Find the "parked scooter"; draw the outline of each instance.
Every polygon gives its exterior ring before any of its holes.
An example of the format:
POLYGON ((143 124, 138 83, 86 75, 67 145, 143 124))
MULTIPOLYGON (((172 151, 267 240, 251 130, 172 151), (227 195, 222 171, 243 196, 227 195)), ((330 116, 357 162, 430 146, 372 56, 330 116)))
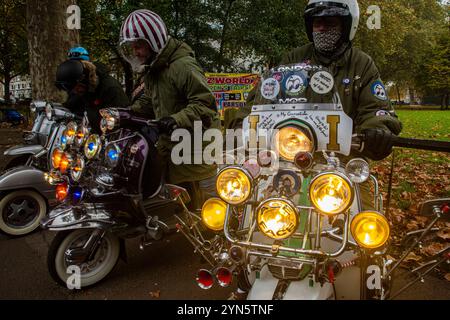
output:
POLYGON ((56 204, 55 189, 44 180, 44 171, 48 171, 48 156, 56 145, 60 143, 60 139, 65 128, 65 123, 75 116, 68 110, 59 105, 39 101, 31 103, 31 108, 36 114, 33 129, 24 135, 25 145, 14 146, 6 151, 4 155, 17 156, 7 166, 6 170, 0 177, 0 231, 11 236, 21 236, 31 233, 39 227, 40 221, 47 213, 48 208, 56 204))
MULTIPOLYGON (((189 194, 182 188, 164 183, 164 166, 155 147, 159 137, 158 122, 135 117, 129 111, 113 109, 101 110, 102 119, 101 123, 102 135, 92 134, 82 143, 75 144, 72 136, 66 136, 67 146, 55 150, 52 160, 52 171, 46 176, 49 182, 56 185, 58 198, 63 203, 51 211, 48 217, 42 221, 42 228, 58 232, 49 249, 48 256, 48 268, 53 280, 65 287, 72 270, 78 270, 80 289, 96 284, 107 276, 113 269, 121 256, 125 260, 125 239, 141 237, 141 249, 175 231, 177 226, 176 216, 183 220, 185 224, 191 226, 191 222, 194 218, 185 206, 190 200, 189 194)), ((90 129, 78 125, 78 130, 86 131, 90 129)))

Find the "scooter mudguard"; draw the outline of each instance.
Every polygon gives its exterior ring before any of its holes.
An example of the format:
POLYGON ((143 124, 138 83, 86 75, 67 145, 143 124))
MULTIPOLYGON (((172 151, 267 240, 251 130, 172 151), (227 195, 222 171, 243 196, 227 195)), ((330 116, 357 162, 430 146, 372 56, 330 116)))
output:
POLYGON ((7 191, 21 189, 32 189, 36 191, 45 197, 48 201, 51 207, 56 200, 55 195, 56 197, 55 187, 46 182, 44 176, 44 172, 33 167, 27 166, 20 166, 13 168, 6 171, 0 176, 0 191, 7 191))
MULTIPOLYGON (((288 288, 283 297, 283 300, 322 300, 333 299, 333 289, 330 283, 326 283, 322 286, 318 283, 314 283, 308 277, 300 281, 293 281, 289 284, 288 288)), ((278 284, 279 280, 273 277, 267 266, 263 267, 253 285, 251 290, 248 295, 247 300, 272 300, 278 284)))
POLYGON ((37 154, 42 151, 44 147, 40 145, 18 145, 7 149, 4 153, 4 155, 9 156, 14 156, 28 154, 33 155, 37 154))

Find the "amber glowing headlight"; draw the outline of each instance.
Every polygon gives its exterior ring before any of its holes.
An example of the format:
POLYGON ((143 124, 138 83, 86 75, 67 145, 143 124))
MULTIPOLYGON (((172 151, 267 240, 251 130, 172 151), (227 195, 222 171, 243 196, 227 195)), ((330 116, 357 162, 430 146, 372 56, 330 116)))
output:
POLYGON ((73 160, 72 156, 68 153, 66 152, 62 154, 59 167, 59 171, 63 174, 65 174, 71 167, 73 160))
POLYGON ((344 212, 351 206, 354 196, 354 191, 351 182, 343 175, 336 173, 324 173, 315 177, 311 182, 309 190, 311 202, 317 210, 328 215, 336 215, 344 212))
POLYGON ((275 149, 278 154, 284 159, 289 161, 293 161, 296 155, 300 152, 312 152, 314 147, 313 142, 309 134, 306 133, 306 129, 304 130, 294 125, 290 125, 285 127, 281 128, 276 132, 274 137, 275 149))
POLYGON ((85 144, 84 149, 85 156, 89 159, 93 159, 99 152, 102 146, 100 137, 98 135, 94 134, 90 135, 85 144))
POLYGON ((203 204, 201 214, 202 222, 210 229, 215 231, 219 231, 223 230, 226 212, 227 206, 225 202, 218 198, 210 198, 203 204))
POLYGON ((69 122, 65 131, 66 141, 67 145, 72 145, 75 139, 78 125, 74 122, 69 122))
POLYGON ((278 240, 287 238, 295 232, 299 223, 299 214, 297 208, 291 202, 286 199, 269 199, 260 204, 257 210, 257 221, 260 231, 269 237, 278 240))
POLYGON ((368 249, 377 249, 385 245, 389 238, 390 234, 390 227, 386 217, 377 212, 367 211, 358 214, 354 217, 351 223, 351 233, 355 241, 362 247, 368 249))
POLYGON ((75 144, 80 147, 81 146, 83 145, 88 137, 89 133, 89 129, 88 128, 84 126, 80 126, 77 130, 75 136, 75 144))
POLYGON ((58 169, 60 165, 62 156, 63 156, 64 152, 59 148, 55 148, 52 153, 51 162, 52 168, 54 169, 58 169))
POLYGON ((216 187, 219 197, 227 203, 234 205, 242 204, 248 199, 251 194, 252 188, 252 179, 250 174, 244 170, 240 168, 234 167, 229 167, 222 170, 219 174, 216 181, 216 187))
POLYGON ((79 181, 82 175, 83 171, 85 167, 85 162, 82 156, 78 155, 71 168, 71 177, 75 182, 79 181))

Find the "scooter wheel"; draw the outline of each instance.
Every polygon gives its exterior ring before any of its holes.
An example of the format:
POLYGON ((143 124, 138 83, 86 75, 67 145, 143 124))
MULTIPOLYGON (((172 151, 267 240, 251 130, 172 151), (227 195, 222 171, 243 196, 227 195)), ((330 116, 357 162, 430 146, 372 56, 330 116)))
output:
POLYGON ((66 260, 66 250, 77 248, 81 248, 89 238, 94 229, 78 229, 76 230, 62 231, 57 234, 51 244, 48 252, 47 261, 48 269, 51 276, 58 284, 69 289, 83 289, 87 287, 95 285, 101 281, 113 270, 117 263, 120 255, 120 242, 118 237, 110 233, 106 233, 91 260, 78 264, 73 264, 66 260))
POLYGON ((0 231, 10 236, 22 236, 31 233, 39 227, 41 219, 44 218, 47 212, 47 204, 44 198, 37 192, 30 190, 17 190, 4 195, 0 200, 0 231))

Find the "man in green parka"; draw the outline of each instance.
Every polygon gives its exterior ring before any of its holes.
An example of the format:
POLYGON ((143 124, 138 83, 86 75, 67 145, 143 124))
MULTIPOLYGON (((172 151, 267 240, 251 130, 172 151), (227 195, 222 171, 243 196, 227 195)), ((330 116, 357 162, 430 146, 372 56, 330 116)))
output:
MULTIPOLYGON (((361 50, 352 46, 359 22, 359 8, 357 0, 336 0, 330 1, 310 0, 304 13, 307 35, 311 42, 286 54, 280 64, 304 63, 316 65, 322 65, 328 68, 332 73, 346 113, 353 119, 356 133, 366 133, 368 140, 363 154, 373 160, 382 160, 390 154, 392 148, 391 135, 400 133, 402 126, 390 104, 385 87, 380 78, 379 72, 372 58, 361 50)), ((234 122, 235 127, 250 113, 250 109, 254 101, 255 93, 249 95, 247 106, 238 113, 234 122)))
MULTIPOLYGON (((362 51, 352 46, 359 22, 359 8, 357 0, 334 0, 330 1, 316 0, 310 0, 305 10, 304 16, 308 38, 311 42, 286 54, 280 64, 287 64, 302 63, 314 65, 321 65, 330 70, 333 76, 346 113, 353 119, 355 132, 365 134, 366 140, 363 155, 373 160, 380 160, 386 158, 392 152, 392 136, 400 133, 402 126, 389 102, 385 87, 380 78, 380 74, 372 58, 362 51)), ((232 126, 237 127, 241 124, 243 119, 249 114, 257 96, 258 88, 249 95, 246 108, 240 110, 232 122, 232 126)), ((238 290, 231 295, 230 299, 235 300, 243 299, 247 296, 248 284, 245 280, 245 276, 241 274, 238 285, 238 290)), ((369 209, 372 205, 368 185, 362 183, 361 188, 364 208, 369 209)))
POLYGON ((163 20, 155 13, 149 10, 141 9, 131 13, 124 22, 121 29, 120 42, 121 52, 125 59, 129 61, 135 71, 144 74, 144 94, 132 104, 132 110, 160 121, 160 131, 161 135, 158 144, 158 149, 167 164, 167 172, 166 179, 171 183, 187 187, 191 193, 198 196, 198 190, 202 191, 203 198, 214 193, 215 185, 216 166, 203 163, 194 163, 194 152, 201 153, 207 144, 203 143, 202 151, 191 149, 191 163, 187 164, 175 165, 171 158, 171 151, 178 142, 171 142, 171 133, 178 128, 187 129, 191 134, 191 145, 194 146, 194 122, 200 123, 203 131, 214 128, 220 130, 220 118, 216 108, 215 98, 208 86, 203 71, 196 60, 193 51, 188 45, 169 36, 163 20))

